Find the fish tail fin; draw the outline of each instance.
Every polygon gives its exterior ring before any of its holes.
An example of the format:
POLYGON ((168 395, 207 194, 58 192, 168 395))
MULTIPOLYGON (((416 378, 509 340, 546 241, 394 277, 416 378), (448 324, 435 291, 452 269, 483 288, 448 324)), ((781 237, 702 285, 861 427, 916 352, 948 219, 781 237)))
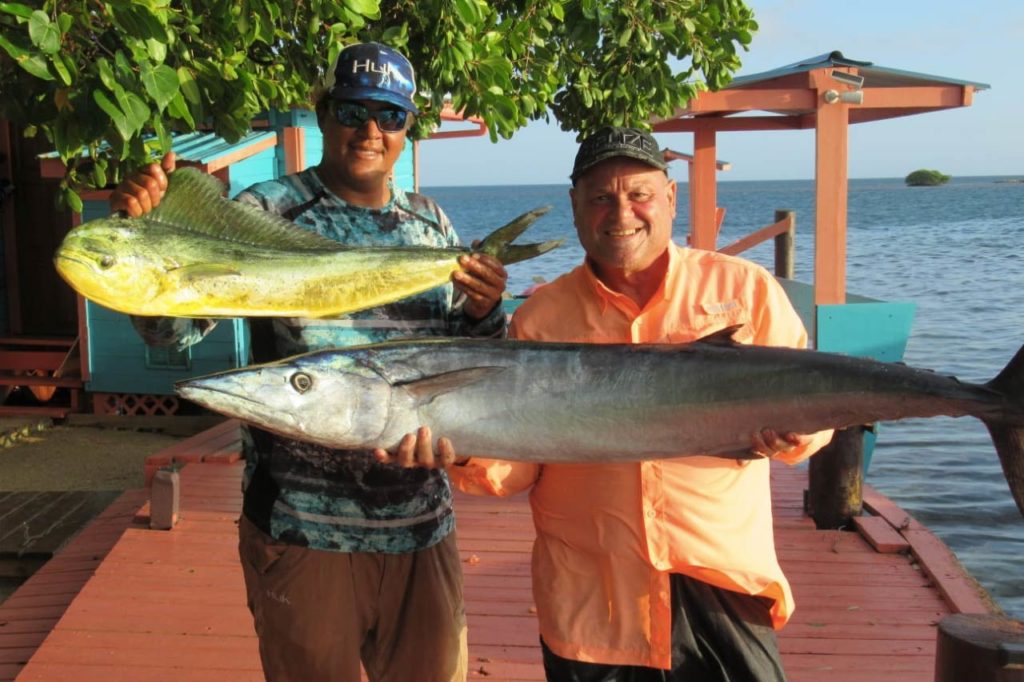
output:
POLYGON ((561 245, 564 240, 553 240, 535 244, 515 245, 510 244, 530 227, 535 221, 550 210, 549 205, 531 210, 519 216, 496 230, 486 237, 476 250, 493 256, 506 265, 536 257, 561 245))
POLYGON ((984 420, 991 436, 1012 494, 1020 512, 1024 516, 1024 347, 1022 347, 1004 368, 987 386, 1003 394, 1007 399, 1010 418, 1001 420, 984 420))

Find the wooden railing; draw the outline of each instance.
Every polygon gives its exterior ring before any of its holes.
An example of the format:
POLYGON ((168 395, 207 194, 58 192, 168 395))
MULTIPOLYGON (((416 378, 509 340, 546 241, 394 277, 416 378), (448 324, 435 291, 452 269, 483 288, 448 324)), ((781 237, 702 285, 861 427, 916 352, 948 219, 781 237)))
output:
POLYGON ((795 212, 791 211, 778 210, 775 214, 775 223, 750 234, 717 250, 728 255, 736 255, 756 246, 765 241, 774 238, 775 242, 775 276, 791 279, 795 276, 795 212))

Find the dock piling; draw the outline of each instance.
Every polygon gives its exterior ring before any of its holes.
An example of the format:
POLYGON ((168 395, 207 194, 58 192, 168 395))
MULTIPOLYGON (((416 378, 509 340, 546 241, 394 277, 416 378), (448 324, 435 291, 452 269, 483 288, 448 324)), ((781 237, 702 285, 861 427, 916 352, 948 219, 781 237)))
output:
POLYGON ((968 680, 999 682, 1024 682, 1024 622, 993 614, 972 614, 960 613, 947 616, 939 622, 937 637, 935 682, 957 682, 968 680))

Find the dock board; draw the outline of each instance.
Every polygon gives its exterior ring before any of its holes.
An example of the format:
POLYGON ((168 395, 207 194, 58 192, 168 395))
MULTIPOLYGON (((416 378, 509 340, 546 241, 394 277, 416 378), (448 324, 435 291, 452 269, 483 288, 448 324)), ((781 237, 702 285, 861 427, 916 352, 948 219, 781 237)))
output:
MULTIPOLYGON (((209 447, 219 458, 204 463, 199 440, 190 445, 190 464, 182 470, 181 523, 172 531, 149 531, 144 524, 148 511, 144 504, 134 520, 127 519, 122 533, 65 610, 19 592, 0 608, 0 680, 38 681, 187 680, 226 682, 262 679, 237 553, 236 519, 239 513, 241 462, 229 462, 223 429, 210 436, 209 447), (41 645, 18 634, 33 627, 33 608, 39 608, 38 624, 59 618, 41 645), (9 603, 20 612, 12 619, 9 603)), ((857 532, 817 531, 799 508, 807 471, 779 465, 772 473, 779 558, 793 585, 798 610, 779 638, 785 667, 793 682, 861 680, 930 682, 934 678, 936 623, 954 610, 919 557, 907 551, 894 551, 891 536, 881 552, 857 532)), ((463 562, 470 646, 470 678, 512 682, 543 679, 530 579, 530 552, 534 532, 525 495, 506 500, 456 495, 459 546, 463 562)), ((960 604, 983 609, 987 603, 980 598, 960 604)), ((963 590, 975 590, 967 576, 959 576, 963 590)), ((884 498, 869 490, 875 505, 885 507, 884 498)), ((32 592, 40 600, 44 590, 30 581, 32 592)), ((909 532, 921 532, 912 524, 904 524, 909 532)), ((46 576, 48 564, 32 580, 46 576)), ((78 552, 73 542, 64 552, 78 552)))
POLYGON ((81 529, 120 495, 120 491, 81 491, 41 492, 0 492, 0 578, 25 578, 32 574, 58 551, 81 529))

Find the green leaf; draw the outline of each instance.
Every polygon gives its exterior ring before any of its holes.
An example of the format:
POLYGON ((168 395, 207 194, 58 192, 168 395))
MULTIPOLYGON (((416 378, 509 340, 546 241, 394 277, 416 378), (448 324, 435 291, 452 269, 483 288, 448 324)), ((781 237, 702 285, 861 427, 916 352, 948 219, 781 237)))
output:
POLYGON ((184 67, 177 68, 177 76, 181 92, 189 102, 197 105, 201 103, 201 93, 198 85, 191 71, 184 67))
POLYGON ((134 132, 129 122, 127 117, 118 107, 114 102, 110 100, 104 92, 100 90, 93 91, 93 99, 97 104, 110 118, 122 139, 127 141, 134 132))
POLYGON ((139 132, 148 120, 151 112, 143 100, 136 93, 122 90, 114 92, 120 109, 124 112, 128 124, 131 128, 132 135, 139 132))
POLYGON ((26 58, 29 54, 27 50, 14 44, 7 39, 7 37, 0 33, 0 45, 14 60, 19 61, 24 58, 26 58))
POLYGON ((151 38, 145 41, 147 51, 150 57, 154 62, 162 64, 166 60, 167 46, 163 41, 157 39, 151 38))
POLYGON ((455 0, 455 10, 461 20, 466 24, 472 26, 478 24, 482 18, 481 8, 477 4, 475 0, 455 0))
POLYGON ((91 181, 96 188, 102 188, 106 186, 107 182, 107 173, 106 175, 107 166, 106 162, 98 160, 93 164, 91 181))
POLYGON ((182 92, 178 92, 170 101, 168 107, 168 112, 174 117, 185 121, 191 130, 195 128, 195 123, 191 113, 182 95, 182 92))
POLYGON ((141 79, 147 92, 157 105, 159 111, 163 111, 174 96, 179 90, 179 83, 178 76, 174 69, 162 64, 154 68, 144 63, 141 67, 141 79))
POLYGON ((19 3, 0 3, 0 11, 9 14, 25 19, 30 19, 33 12, 33 8, 29 6, 19 3))
POLYGON ((48 15, 37 9, 31 15, 28 26, 30 38, 33 44, 46 54, 54 54, 60 49, 60 32, 58 26, 49 20, 48 15))
POLYGON ((52 60, 52 66, 65 85, 71 86, 72 82, 72 76, 61 56, 62 55, 55 55, 52 60))
POLYGON ((26 71, 37 78, 48 81, 55 80, 54 76, 48 71, 48 61, 41 55, 33 55, 16 60, 18 64, 26 71))
POLYGON ((157 16, 147 7, 141 3, 133 3, 121 4, 111 4, 111 11, 115 21, 131 36, 144 40, 149 38, 158 39, 163 39, 166 35, 163 25, 157 16))
POLYGON ((84 205, 83 201, 78 193, 68 188, 63 191, 63 198, 67 206, 72 212, 81 214, 84 209, 84 205))
POLYGON ((153 128, 159 142, 160 148, 161 156, 165 155, 169 150, 170 152, 173 142, 171 136, 160 118, 155 118, 153 121, 153 128))
POLYGON ((376 19, 380 17, 379 0, 344 0, 343 4, 346 8, 355 13, 372 19, 376 19))
POLYGON ((113 91, 118 85, 109 61, 105 58, 100 58, 97 62, 97 67, 99 72, 100 80, 107 89, 113 91))

